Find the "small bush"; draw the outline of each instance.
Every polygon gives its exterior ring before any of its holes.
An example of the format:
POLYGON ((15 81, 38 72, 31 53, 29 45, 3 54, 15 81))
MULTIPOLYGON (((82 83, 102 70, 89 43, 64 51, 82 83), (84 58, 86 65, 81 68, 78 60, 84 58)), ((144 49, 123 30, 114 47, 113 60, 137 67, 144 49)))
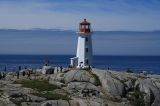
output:
POLYGON ((132 95, 132 100, 133 98, 132 103, 134 106, 145 106, 144 99, 144 93, 137 90, 136 89, 132 95))
POLYGON ((92 75, 95 79, 95 85, 97 86, 101 85, 100 79, 99 78, 96 74, 92 73, 92 75))
POLYGON ((132 78, 131 80, 133 85, 135 85, 136 80, 138 80, 136 78, 132 78))
POLYGON ((126 72, 129 73, 133 73, 133 71, 129 69, 127 69, 126 72))

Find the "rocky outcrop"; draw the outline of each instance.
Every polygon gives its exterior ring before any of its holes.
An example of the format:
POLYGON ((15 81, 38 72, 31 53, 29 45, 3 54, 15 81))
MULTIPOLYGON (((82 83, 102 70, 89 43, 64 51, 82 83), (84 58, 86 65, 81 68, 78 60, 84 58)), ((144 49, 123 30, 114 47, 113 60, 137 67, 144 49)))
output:
POLYGON ((50 101, 46 101, 39 106, 69 106, 69 103, 67 101, 63 100, 48 100, 50 101))
POLYGON ((149 105, 154 106, 159 106, 160 104, 159 105, 160 101, 160 88, 155 84, 157 83, 159 83, 153 80, 148 78, 146 79, 140 79, 140 77, 137 81, 135 86, 139 88, 140 91, 144 93, 144 101, 146 106, 151 106, 149 105))
POLYGON ((65 83, 74 82, 89 82, 93 84, 95 83, 95 79, 94 78, 89 72, 90 71, 80 70, 72 70, 68 72, 64 75, 64 79, 65 83))
POLYGON ((91 83, 85 82, 72 82, 68 84, 65 90, 71 95, 73 96, 80 97, 86 97, 99 96, 100 95, 100 91, 98 87, 97 87, 91 83))
POLYGON ((94 71, 95 74, 98 75, 99 78, 101 82, 102 87, 104 92, 110 96, 110 97, 119 99, 120 98, 124 95, 124 85, 121 81, 116 78, 118 77, 115 77, 112 73, 107 71, 100 70, 98 71, 94 71))
POLYGON ((92 100, 84 99, 86 100, 82 99, 74 98, 74 100, 67 101, 63 100, 53 100, 45 101, 44 103, 40 103, 40 106, 109 106, 103 102, 104 103, 99 103, 92 100))
POLYGON ((143 75, 132 73, 112 71, 113 70, 101 70, 97 69, 89 70, 80 70, 72 70, 62 73, 57 72, 51 75, 43 75, 39 74, 35 77, 36 76, 31 76, 31 80, 44 80, 55 86, 55 89, 48 91, 45 90, 41 92, 35 89, 23 87, 21 84, 13 83, 23 80, 30 80, 26 78, 21 76, 20 75, 20 79, 16 79, 15 73, 9 73, 6 78, 6 80, 0 80, 0 106, 14 106, 18 105, 27 106, 160 106, 160 75, 143 75), (59 100, 62 96, 63 100, 59 100), (54 98, 50 96, 56 96, 54 98))

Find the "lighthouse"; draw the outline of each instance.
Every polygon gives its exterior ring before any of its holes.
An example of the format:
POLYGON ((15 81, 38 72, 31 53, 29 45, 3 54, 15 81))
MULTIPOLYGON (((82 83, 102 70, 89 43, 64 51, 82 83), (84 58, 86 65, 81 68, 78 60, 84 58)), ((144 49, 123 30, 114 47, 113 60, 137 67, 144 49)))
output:
POLYGON ((81 69, 87 68, 91 66, 92 66, 92 57, 93 53, 92 48, 92 38, 91 33, 92 35, 91 28, 91 23, 89 22, 85 19, 79 23, 79 31, 77 33, 78 37, 77 50, 76 57, 72 58, 71 59, 71 66, 77 68, 83 68, 81 69))

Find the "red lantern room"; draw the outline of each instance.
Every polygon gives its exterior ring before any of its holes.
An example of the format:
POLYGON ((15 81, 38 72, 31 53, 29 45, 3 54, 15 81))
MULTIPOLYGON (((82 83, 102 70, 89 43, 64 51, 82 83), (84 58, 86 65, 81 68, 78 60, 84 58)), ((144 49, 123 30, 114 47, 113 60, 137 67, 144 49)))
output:
POLYGON ((79 31, 82 33, 90 33, 90 24, 85 18, 81 23, 80 21, 79 27, 79 31))

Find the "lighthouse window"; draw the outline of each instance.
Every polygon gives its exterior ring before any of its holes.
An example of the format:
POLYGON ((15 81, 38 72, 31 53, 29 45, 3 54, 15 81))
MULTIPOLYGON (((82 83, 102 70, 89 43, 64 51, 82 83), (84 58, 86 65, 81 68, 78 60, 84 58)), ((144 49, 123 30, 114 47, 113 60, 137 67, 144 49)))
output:
POLYGON ((88 42, 88 38, 86 36, 85 41, 88 42))
POLYGON ((90 27, 91 26, 87 25, 87 29, 90 29, 90 27))
POLYGON ((88 52, 88 48, 84 49, 87 51, 85 52, 88 52))

